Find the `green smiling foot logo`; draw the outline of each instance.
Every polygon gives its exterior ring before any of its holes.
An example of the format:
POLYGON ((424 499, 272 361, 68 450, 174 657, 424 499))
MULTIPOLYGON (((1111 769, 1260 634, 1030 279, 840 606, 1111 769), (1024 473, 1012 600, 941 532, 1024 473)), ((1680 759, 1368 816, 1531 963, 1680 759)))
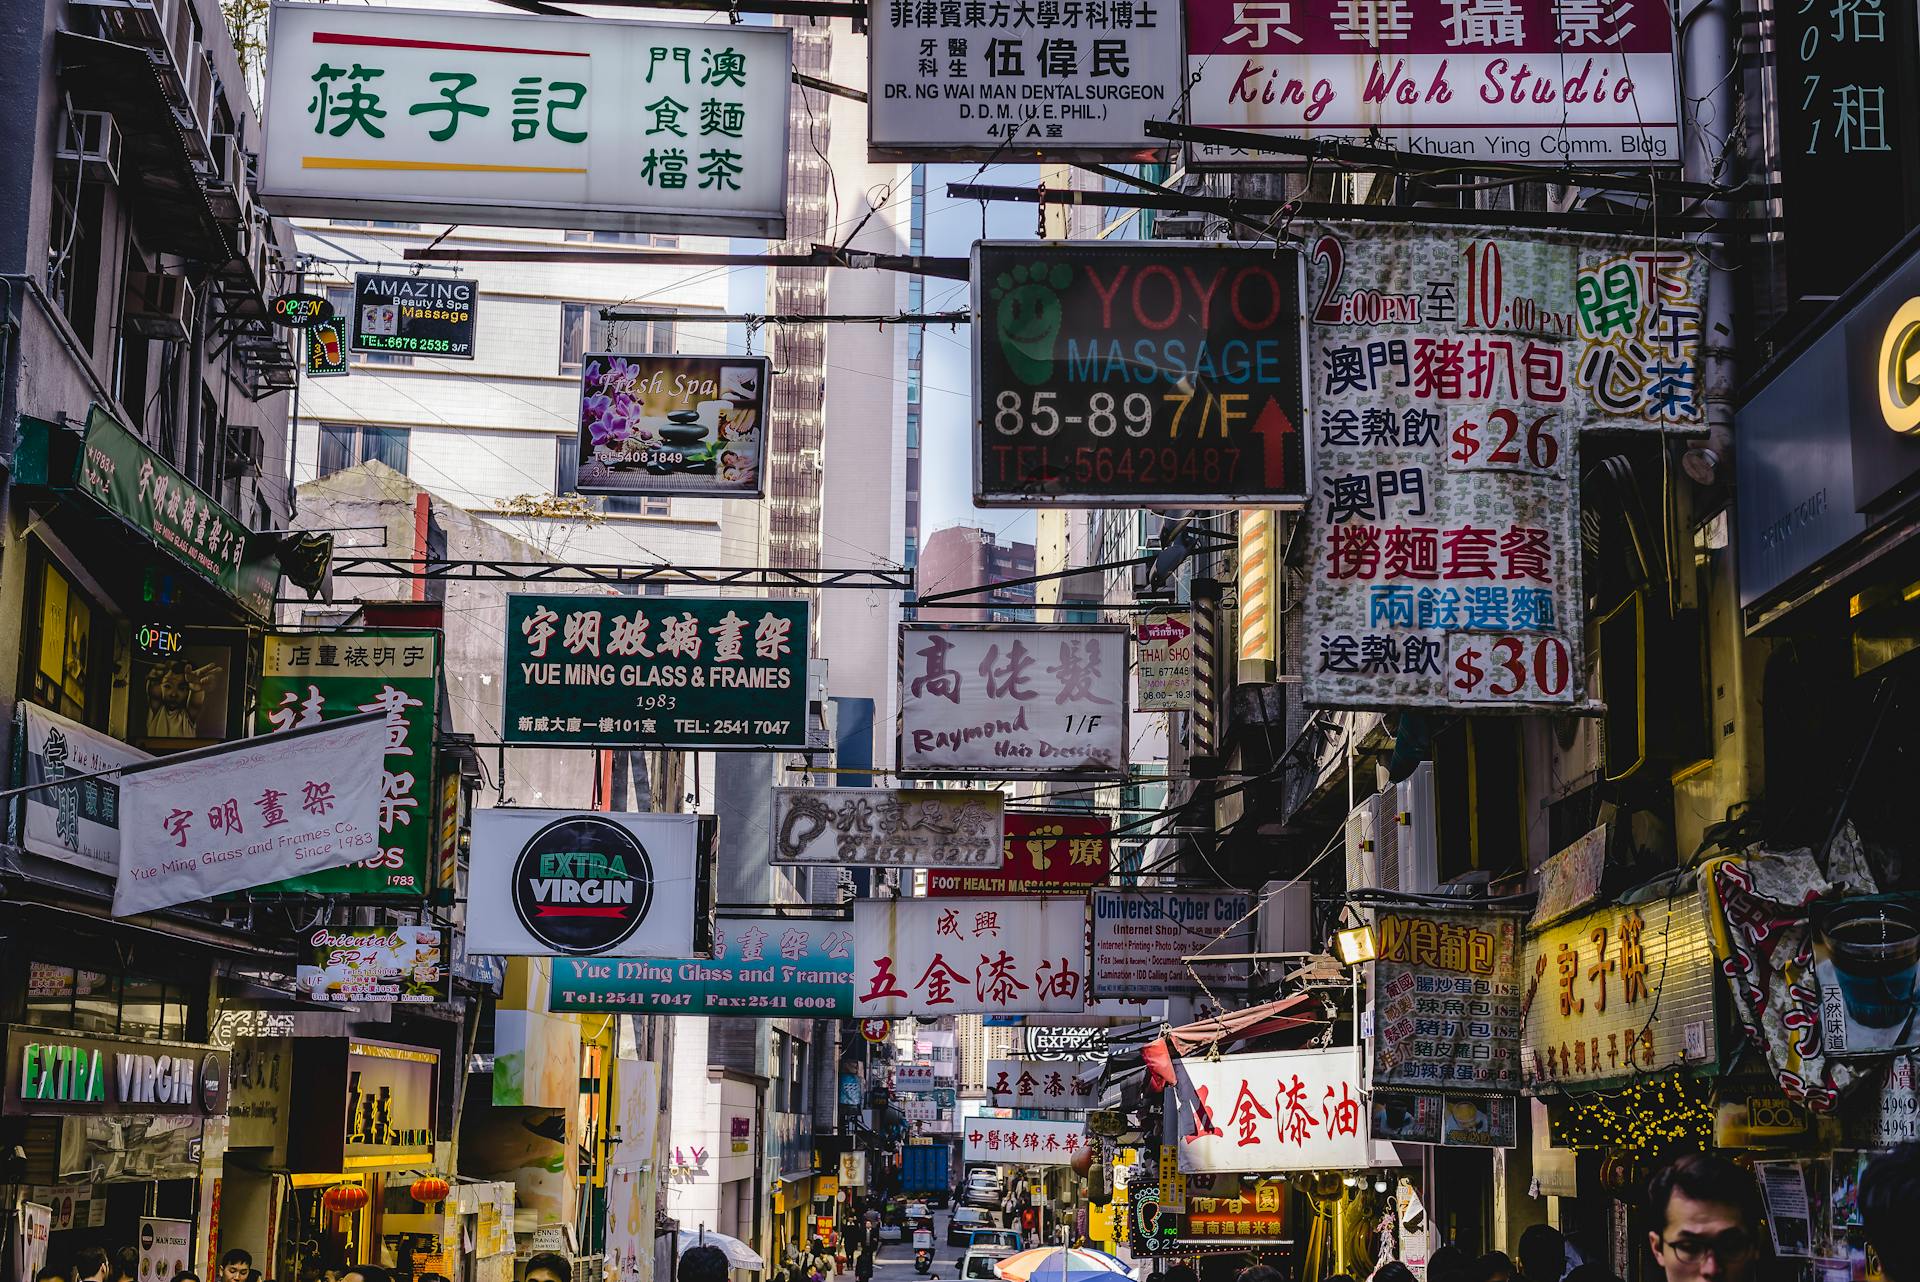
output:
POLYGON ((1066 264, 1037 262, 1016 267, 998 276, 991 295, 995 303, 996 334, 1004 355, 1015 376, 1032 386, 1047 382, 1052 372, 1055 342, 1062 323, 1062 307, 1058 292, 1070 283, 1073 269, 1066 264))

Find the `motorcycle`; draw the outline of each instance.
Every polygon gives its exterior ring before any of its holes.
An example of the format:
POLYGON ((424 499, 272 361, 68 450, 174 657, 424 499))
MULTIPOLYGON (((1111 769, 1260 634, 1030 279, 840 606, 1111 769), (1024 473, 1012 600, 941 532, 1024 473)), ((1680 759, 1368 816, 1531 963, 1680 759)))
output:
POLYGON ((933 1251, 929 1248, 923 1248, 915 1250, 915 1269, 918 1274, 925 1275, 929 1273, 932 1265, 933 1251))

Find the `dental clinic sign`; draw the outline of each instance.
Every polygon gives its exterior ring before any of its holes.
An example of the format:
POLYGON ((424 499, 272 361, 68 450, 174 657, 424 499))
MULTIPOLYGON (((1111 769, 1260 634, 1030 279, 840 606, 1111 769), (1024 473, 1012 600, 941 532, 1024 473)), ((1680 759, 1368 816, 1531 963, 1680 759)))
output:
POLYGON ((274 4, 269 29, 261 194, 286 214, 626 230, 666 230, 783 237, 791 35, 784 27, 687 24, 308 4, 274 4))
POLYGON ((227 1111, 230 1060, 226 1051, 198 1045, 142 1042, 74 1035, 59 1030, 13 1026, 7 1033, 4 1097, 0 1099, 0 1113, 10 1116, 139 1115, 167 1114, 222 1115, 227 1111))
MULTIPOLYGON (((1192 84, 1187 119, 1197 125, 1288 137, 1381 145, 1421 155, 1522 163, 1669 164, 1678 159, 1678 104, 1672 19, 1661 0, 1353 0, 1337 5, 1192 0, 1186 5, 1187 63, 1192 84)), ((1200 166, 1270 166, 1289 157, 1197 142, 1191 157, 1200 166)))

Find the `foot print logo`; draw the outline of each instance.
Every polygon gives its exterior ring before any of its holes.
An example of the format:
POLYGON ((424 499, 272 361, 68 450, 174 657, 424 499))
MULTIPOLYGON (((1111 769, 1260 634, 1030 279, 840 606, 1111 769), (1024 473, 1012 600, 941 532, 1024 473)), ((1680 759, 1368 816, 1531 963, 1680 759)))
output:
POLYGON ((1016 267, 998 276, 990 295, 995 303, 996 334, 1006 360, 1015 375, 1030 386, 1046 382, 1052 375, 1055 342, 1061 326, 1063 309, 1058 292, 1071 283, 1072 268, 1066 264, 1037 262, 1016 267))

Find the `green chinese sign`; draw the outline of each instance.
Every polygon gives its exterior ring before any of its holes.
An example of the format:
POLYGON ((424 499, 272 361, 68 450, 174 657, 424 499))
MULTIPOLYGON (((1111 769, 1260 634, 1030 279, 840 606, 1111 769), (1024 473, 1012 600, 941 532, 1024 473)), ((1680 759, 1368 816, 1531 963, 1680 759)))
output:
POLYGON ((75 481, 77 488, 120 517, 254 616, 269 618, 279 577, 279 564, 271 555, 249 554, 249 528, 98 405, 90 410, 75 481))
POLYGON ((806 601, 745 598, 635 598, 568 595, 508 596, 503 740, 515 744, 767 749, 807 746, 809 615, 806 601))
POLYGON ((266 638, 255 731, 268 734, 364 712, 384 712, 388 731, 380 817, 381 852, 366 861, 313 873, 261 888, 261 892, 420 896, 434 888, 436 811, 433 785, 435 724, 439 698, 440 636, 432 631, 391 630, 325 633, 271 634, 266 638))

